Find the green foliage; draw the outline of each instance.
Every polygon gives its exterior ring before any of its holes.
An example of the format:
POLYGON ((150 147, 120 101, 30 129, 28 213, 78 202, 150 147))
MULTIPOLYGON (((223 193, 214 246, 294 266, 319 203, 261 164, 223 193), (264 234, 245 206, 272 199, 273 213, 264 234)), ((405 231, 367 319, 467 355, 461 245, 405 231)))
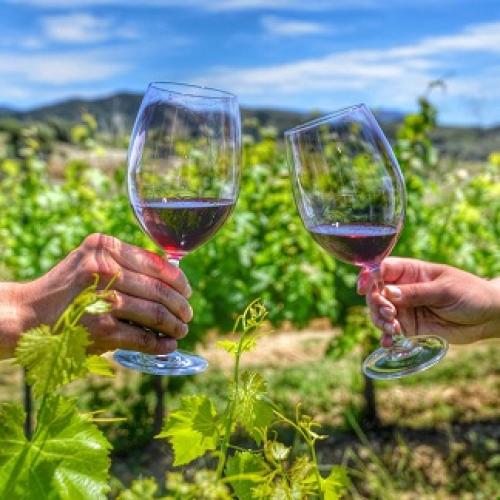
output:
POLYGON ((184 397, 181 401, 181 408, 170 413, 163 430, 157 437, 169 439, 174 451, 174 465, 185 465, 217 448, 218 465, 213 484, 220 486, 229 483, 236 497, 243 500, 275 498, 321 498, 338 499, 348 484, 347 476, 335 467, 325 479, 320 474, 315 448, 316 441, 325 438, 316 432, 318 425, 311 417, 302 413, 299 405, 296 410, 295 420, 291 420, 281 413, 268 397, 265 380, 258 374, 250 371, 240 372, 240 362, 243 352, 248 351, 250 345, 254 345, 258 329, 268 313, 260 301, 253 301, 237 319, 233 328, 233 336, 241 328, 240 338, 227 350, 234 355, 234 369, 225 410, 217 415, 214 403, 205 395, 184 397), (279 442, 270 428, 279 424, 290 425, 304 441, 308 449, 308 455, 292 457, 292 449, 279 442), (239 429, 243 430, 255 441, 256 449, 242 449, 237 447, 233 455, 229 457, 229 450, 233 448, 231 437, 239 429))
POLYGON ((59 396, 47 396, 43 410, 39 412, 36 432, 31 440, 26 439, 23 432, 25 414, 19 405, 5 404, 0 407, 0 416, 2 424, 0 428, 0 439, 2 446, 0 453, 0 497, 7 498, 37 499, 44 498, 69 498, 90 499, 105 498, 104 494, 108 489, 107 485, 109 462, 108 454, 110 446, 107 440, 89 418, 79 414, 74 403, 59 396))
POLYGON ((34 385, 35 393, 40 399, 35 432, 31 440, 25 437, 23 427, 26 416, 19 405, 7 404, 0 405, 0 472, 0 497, 29 499, 52 498, 68 498, 91 499, 104 498, 109 488, 107 484, 109 464, 108 455, 111 445, 92 421, 91 416, 79 414, 75 402, 61 397, 57 391, 60 387, 90 371, 109 372, 104 360, 97 361, 95 356, 87 357, 85 350, 89 344, 88 331, 78 323, 83 314, 99 314, 110 309, 105 300, 108 291, 97 293, 97 278, 94 284, 82 292, 64 312, 53 327, 42 325, 23 334, 16 351, 16 362, 27 370, 27 380, 34 385))
POLYGON ((158 497, 157 496, 158 486, 156 482, 153 478, 148 478, 144 479, 138 479, 133 481, 131 485, 130 489, 125 490, 118 495, 118 500, 150 500, 158 497))
POLYGON ((169 438, 174 450, 174 466, 183 465, 189 463, 209 450, 214 450, 217 446, 219 432, 217 415, 213 404, 206 396, 201 395, 182 398, 181 408, 171 412, 163 431, 156 437, 161 438, 169 438))

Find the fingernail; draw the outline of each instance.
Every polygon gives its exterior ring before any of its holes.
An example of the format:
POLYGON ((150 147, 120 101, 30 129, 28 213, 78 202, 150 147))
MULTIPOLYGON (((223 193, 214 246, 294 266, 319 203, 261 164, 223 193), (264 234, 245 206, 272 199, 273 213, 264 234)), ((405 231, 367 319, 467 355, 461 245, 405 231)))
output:
POLYGON ((191 297, 192 293, 192 289, 190 285, 188 283, 187 288, 187 298, 191 297))
POLYGON ((394 309, 388 306, 384 306, 379 309, 379 312, 382 317, 388 320, 390 320, 394 319, 395 314, 394 309))
POLYGON ((385 288, 386 295, 387 295, 391 298, 392 298, 396 299, 401 298, 402 294, 401 290, 399 287, 392 285, 387 285, 385 288))
POLYGON ((393 335, 395 332, 395 328, 392 322, 387 322, 385 323, 384 324, 384 332, 385 332, 390 335, 393 335))
POLYGON ((186 321, 191 321, 192 317, 193 319, 193 313, 194 315, 192 307, 189 303, 188 305, 188 319, 187 317, 186 321))
POLYGON ((399 334, 401 333, 401 326, 398 320, 395 319, 393 322, 394 328, 394 334, 398 335, 399 334))
POLYGON ((381 342, 382 347, 386 348, 390 348, 392 345, 392 336, 384 333, 382 337, 381 342))

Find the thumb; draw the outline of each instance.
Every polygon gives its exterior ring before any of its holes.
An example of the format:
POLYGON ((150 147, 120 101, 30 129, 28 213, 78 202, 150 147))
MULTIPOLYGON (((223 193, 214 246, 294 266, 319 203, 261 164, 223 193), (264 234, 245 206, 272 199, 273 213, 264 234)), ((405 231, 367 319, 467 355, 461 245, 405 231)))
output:
POLYGON ((444 296, 444 292, 441 286, 435 282, 424 282, 426 283, 421 283, 398 285, 388 285, 384 287, 383 295, 396 305, 399 306, 410 307, 431 306, 435 306, 439 304, 444 296))

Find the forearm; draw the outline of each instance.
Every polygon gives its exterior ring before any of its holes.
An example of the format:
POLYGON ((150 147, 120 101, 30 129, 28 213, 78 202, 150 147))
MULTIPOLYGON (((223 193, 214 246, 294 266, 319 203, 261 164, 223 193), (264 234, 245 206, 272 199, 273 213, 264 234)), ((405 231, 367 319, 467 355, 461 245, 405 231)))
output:
POLYGON ((0 359, 11 357, 13 354, 21 333, 33 325, 33 311, 30 302, 29 284, 9 283, 0 283, 0 359))

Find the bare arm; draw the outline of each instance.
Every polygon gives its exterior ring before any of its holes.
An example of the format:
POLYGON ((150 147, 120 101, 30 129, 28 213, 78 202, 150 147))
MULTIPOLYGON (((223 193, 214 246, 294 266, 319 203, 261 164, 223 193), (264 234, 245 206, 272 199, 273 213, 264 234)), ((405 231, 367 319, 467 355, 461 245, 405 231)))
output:
POLYGON ((20 333, 41 323, 52 324, 75 297, 92 282, 95 274, 99 275, 101 285, 105 286, 113 277, 118 276, 113 286, 112 312, 98 317, 92 316, 84 317, 83 321, 90 330, 93 342, 89 350, 99 353, 120 348, 131 349, 154 354, 171 353, 176 347, 176 340, 185 336, 188 331, 187 323, 192 319, 192 310, 187 300, 192 292, 183 272, 154 253, 126 244, 110 236, 95 234, 90 236, 76 249, 45 275, 34 281, 26 283, 0 283, 0 357, 12 356, 20 333), (163 333, 166 337, 158 337, 133 324, 143 325, 163 333))
POLYGON ((500 336, 500 279, 487 280, 450 266, 421 261, 415 259, 387 258, 382 265, 382 273, 386 286, 382 294, 371 291, 366 274, 362 273, 358 283, 359 292, 366 295, 367 301, 374 323, 384 332, 383 343, 388 341, 390 334, 403 330, 407 335, 434 334, 441 336, 451 343, 461 344, 500 336))

